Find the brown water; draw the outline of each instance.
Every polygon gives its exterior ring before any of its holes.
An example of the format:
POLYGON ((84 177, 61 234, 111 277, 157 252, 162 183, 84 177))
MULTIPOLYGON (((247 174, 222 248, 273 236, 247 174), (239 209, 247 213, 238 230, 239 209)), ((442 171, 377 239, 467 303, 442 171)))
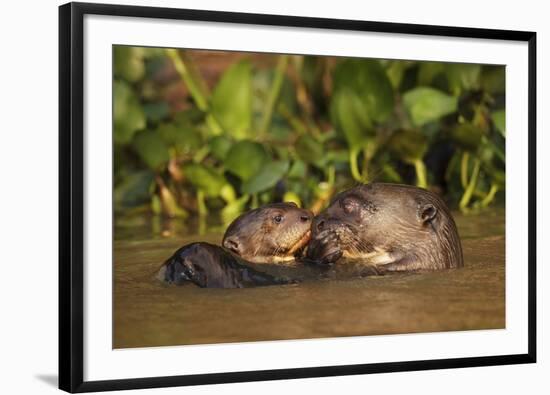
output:
POLYGON ((402 274, 345 279, 330 272, 320 274, 310 269, 295 269, 295 274, 307 279, 299 284, 241 289, 202 289, 195 286, 165 286, 153 278, 157 268, 180 246, 198 240, 220 244, 222 228, 201 226, 185 228, 178 223, 164 224, 142 220, 120 222, 115 232, 117 239, 114 244, 114 326, 113 347, 118 348, 290 339, 503 328, 505 324, 505 267, 504 210, 497 209, 473 216, 455 215, 463 245, 465 264, 463 269, 416 274, 402 274), (198 229, 202 235, 184 236, 191 229, 198 229))

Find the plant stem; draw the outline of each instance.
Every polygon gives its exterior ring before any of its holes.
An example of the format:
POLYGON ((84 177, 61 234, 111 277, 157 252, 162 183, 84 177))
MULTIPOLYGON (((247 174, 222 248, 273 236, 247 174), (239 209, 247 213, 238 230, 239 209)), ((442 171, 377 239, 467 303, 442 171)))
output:
POLYGON ((255 194, 252 194, 251 207, 251 209, 254 209, 258 207, 258 197, 257 193, 253 193, 255 194))
POLYGON ((195 155, 193 156, 193 160, 195 163, 199 163, 208 155, 210 151, 210 147, 206 145, 196 151, 195 155))
POLYGON ((461 164, 461 180, 462 188, 466 190, 468 183, 468 176, 467 172, 468 172, 469 157, 469 153, 465 151, 462 155, 461 164))
POLYGON ((208 210, 205 201, 205 196, 203 191, 199 189, 197 192, 197 199, 198 213, 200 217, 204 217, 208 214, 208 210))
POLYGON ((495 196, 498 191, 498 187, 497 185, 493 183, 488 193, 485 197, 481 202, 481 207, 486 207, 493 201, 495 196))
POLYGON ((334 184, 335 180, 335 167, 332 163, 331 165, 329 165, 327 173, 327 182, 331 188, 334 184))
POLYGON ((277 65, 275 71, 274 79, 271 86, 268 96, 260 126, 260 139, 264 135, 270 125, 275 105, 279 96, 283 81, 285 71, 287 67, 289 58, 288 55, 280 55, 278 59, 277 65))
POLYGON ((465 211, 468 205, 475 190, 476 184, 477 184, 480 167, 480 161, 477 159, 474 160, 474 166, 471 177, 462 197, 459 203, 459 207, 461 211, 465 211))
POLYGON ((188 213, 184 209, 179 206, 175 197, 168 187, 166 185, 160 176, 156 176, 156 181, 158 188, 160 201, 163 213, 168 217, 171 218, 177 217, 184 218, 188 217, 188 213))
POLYGON ((305 124, 297 117, 292 114, 284 103, 280 103, 277 107, 278 113, 289 123, 293 130, 297 132, 297 134, 303 134, 307 132, 307 128, 305 124))
POLYGON ((504 163, 506 162, 505 159, 505 155, 503 151, 499 148, 490 140, 484 136, 483 138, 483 142, 487 144, 492 150, 499 159, 504 163))
POLYGON ((358 168, 357 162, 357 158, 359 151, 360 150, 354 149, 350 149, 349 154, 350 166, 350 170, 353 177, 356 181, 361 182, 362 182, 362 178, 358 168))
POLYGON ((417 186, 421 188, 427 189, 428 187, 426 172, 426 168, 424 162, 420 159, 416 159, 414 162, 415 169, 417 178, 417 186))
POLYGON ((165 49, 166 53, 172 61, 176 70, 188 88, 190 93, 200 110, 205 111, 208 109, 208 94, 205 83, 202 80, 197 72, 194 72, 193 67, 189 58, 182 54, 176 49, 165 49))
POLYGON ((165 49, 168 56, 172 61, 176 70, 187 87, 198 108, 202 111, 206 113, 206 123, 214 135, 218 135, 222 133, 223 129, 212 115, 208 113, 209 107, 208 98, 209 100, 209 93, 206 84, 202 79, 192 60, 183 53, 175 49, 165 49))

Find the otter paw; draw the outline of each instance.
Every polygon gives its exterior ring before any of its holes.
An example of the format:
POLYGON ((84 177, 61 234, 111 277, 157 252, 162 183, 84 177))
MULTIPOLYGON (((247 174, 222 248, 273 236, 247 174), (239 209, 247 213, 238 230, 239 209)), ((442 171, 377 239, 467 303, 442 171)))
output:
POLYGON ((317 235, 310 243, 308 249, 307 258, 316 263, 327 265, 335 262, 342 257, 343 253, 342 249, 340 247, 340 241, 338 236, 335 232, 327 231, 323 231, 317 235))

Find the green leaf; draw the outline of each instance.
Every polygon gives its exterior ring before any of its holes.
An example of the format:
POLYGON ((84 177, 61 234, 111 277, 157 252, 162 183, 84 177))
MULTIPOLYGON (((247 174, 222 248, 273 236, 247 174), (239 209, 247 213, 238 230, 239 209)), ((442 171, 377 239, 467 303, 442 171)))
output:
POLYGON ((180 125, 172 123, 166 123, 161 125, 157 128, 157 132, 168 146, 175 148, 179 152, 191 152, 200 148, 202 144, 202 140, 199 131, 191 125, 186 124, 180 125))
POLYGON ((485 65, 482 67, 481 78, 481 85, 483 90, 491 94, 500 94, 505 92, 505 66, 499 66, 485 65))
POLYGON ((114 58, 114 74, 130 82, 136 82, 142 79, 145 74, 144 54, 143 48, 139 47, 123 46, 116 45, 118 46, 114 46, 113 54, 114 58))
POLYGON ((364 145, 368 136, 373 133, 371 120, 364 108, 363 104, 358 96, 350 90, 341 90, 333 95, 331 103, 331 119, 337 130, 344 134, 350 148, 358 149, 364 145))
POLYGON ((227 154, 231 148, 233 142, 229 138, 219 135, 221 136, 214 136, 208 141, 208 145, 213 156, 217 159, 221 161, 225 161, 227 154))
POLYGON ((497 130, 501 133, 504 138, 506 133, 505 128, 505 118, 506 120, 505 114, 505 110, 500 110, 492 112, 491 116, 497 130))
POLYGON ((445 70, 449 84, 449 88, 454 95, 458 96, 464 91, 479 90, 480 83, 481 65, 477 64, 467 64, 449 63, 445 65, 445 70))
POLYGON ((237 139, 241 139, 247 137, 250 133, 250 129, 252 121, 252 88, 251 81, 252 77, 251 66, 248 61, 244 60, 231 66, 223 75, 216 87, 212 95, 212 113, 227 133, 237 139))
POLYGON ((412 61, 394 60, 393 61, 389 61, 386 69, 386 73, 391 83, 394 90, 398 90, 401 84, 405 71, 409 68, 413 66, 416 62, 412 61))
POLYGON ((319 142, 309 135, 303 135, 298 138, 295 145, 296 151, 302 160, 318 167, 323 167, 326 161, 325 159, 323 145, 319 142))
POLYGON ((302 160, 296 159, 292 164, 288 173, 288 177, 290 178, 301 179, 305 177, 306 173, 306 166, 307 166, 302 160))
POLYGON ((295 192, 291 191, 287 191, 284 195, 283 198, 283 202, 291 202, 295 203, 298 207, 302 207, 302 203, 300 198, 295 192))
POLYGON ((431 85, 433 80, 438 74, 443 73, 445 69, 444 67, 444 63, 440 62, 420 62, 419 64, 417 80, 418 85, 431 85))
POLYGON ((148 103, 143 105, 143 110, 148 120, 154 122, 158 122, 162 120, 168 116, 169 112, 169 105, 165 102, 157 102, 153 103, 148 103))
POLYGON ((394 105, 394 101, 392 85, 384 69, 378 61, 367 59, 346 59, 338 64, 334 72, 334 91, 338 92, 342 90, 350 90, 356 94, 360 100, 361 104, 361 111, 365 113, 367 117, 376 122, 384 122, 392 113, 394 105))
POLYGON ((136 152, 143 162, 147 164, 151 169, 156 170, 165 165, 169 158, 168 148, 159 134, 151 130, 144 130, 135 135, 133 142, 133 146, 136 152))
POLYGON ((227 154, 225 161, 225 166, 227 170, 240 177, 244 181, 249 179, 259 171, 259 170, 269 158, 265 149, 261 144, 247 140, 242 140, 231 147, 227 154))
POLYGON ((154 174, 148 170, 127 174, 120 184, 116 185, 114 189, 114 202, 116 207, 134 207, 146 203, 150 200, 150 188, 154 178, 154 174))
POLYGON ((446 94, 438 90, 427 87, 418 87, 405 93, 403 97, 404 104, 411 117, 413 123, 417 126, 421 126, 429 122, 434 121, 457 110, 457 98, 446 94))
POLYGON ((209 197, 215 197, 219 196, 223 187, 226 183, 226 179, 212 168, 201 164, 191 163, 183 166, 184 176, 197 188, 201 190, 209 197))
POLYGON ((483 135, 483 131, 478 127, 470 123, 462 123, 464 124, 459 124, 454 127, 451 133, 451 136, 456 143, 464 149, 469 151, 476 152, 480 146, 482 142, 483 135))
POLYGON ((245 206, 250 197, 248 195, 244 195, 239 198, 228 203, 221 211, 221 217, 224 224, 228 224, 244 211, 245 206))
POLYGON ((392 152, 398 156, 399 158, 408 163, 413 163, 417 160, 422 159, 426 153, 428 148, 428 144, 426 136, 421 132, 417 130, 399 130, 393 134, 388 143, 388 146, 392 152))
POLYGON ((268 163, 259 170, 260 171, 242 184, 242 193, 251 194, 264 191, 276 185, 277 182, 284 177, 289 168, 289 162, 285 161, 274 161, 268 163))
POLYGON ((331 150, 327 152, 326 151, 326 155, 327 161, 337 163, 345 163, 349 162, 349 154, 348 150, 341 149, 337 149, 335 150, 331 150))
POLYGON ((126 82, 120 81, 114 81, 113 88, 114 98, 113 96, 114 104, 113 114, 114 122, 114 139, 116 143, 122 144, 126 144, 130 142, 136 131, 144 129, 146 125, 146 120, 145 115, 137 97, 130 86, 126 82))

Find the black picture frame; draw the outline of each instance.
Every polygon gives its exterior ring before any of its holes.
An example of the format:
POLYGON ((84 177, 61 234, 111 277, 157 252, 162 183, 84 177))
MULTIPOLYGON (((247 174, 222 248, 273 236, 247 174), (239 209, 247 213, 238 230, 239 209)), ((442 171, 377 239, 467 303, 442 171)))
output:
POLYGON ((347 375, 515 364, 536 362, 536 33, 532 32, 362 21, 181 9, 82 3, 69 3, 59 7, 59 388, 69 392, 84 392, 178 386, 347 375), (529 234, 528 249, 528 353, 522 354, 365 364, 203 374, 96 381, 83 381, 83 287, 84 283, 83 262, 84 205, 83 186, 83 157, 84 147, 83 124, 83 19, 87 14, 197 21, 330 29, 483 39, 520 41, 528 43, 528 228, 529 234))

